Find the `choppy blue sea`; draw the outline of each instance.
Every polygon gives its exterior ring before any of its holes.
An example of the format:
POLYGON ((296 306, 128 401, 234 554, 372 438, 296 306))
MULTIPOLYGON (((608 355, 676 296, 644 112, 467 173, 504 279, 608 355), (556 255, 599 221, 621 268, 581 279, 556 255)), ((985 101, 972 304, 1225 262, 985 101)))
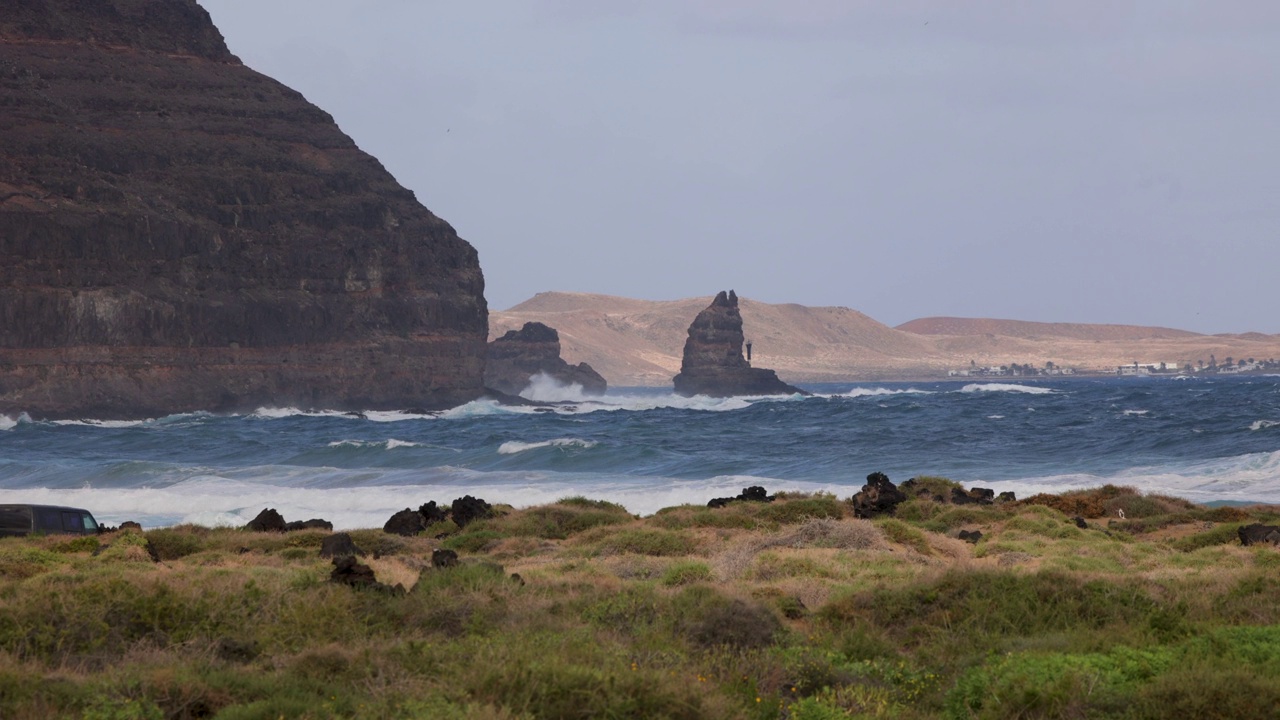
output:
POLYGON ((431 500, 445 503, 466 494, 521 507, 578 495, 621 503, 637 515, 735 493, 752 484, 782 490, 828 491, 845 498, 858 490, 869 472, 882 471, 897 483, 916 475, 938 475, 1019 495, 1116 483, 1197 500, 1280 502, 1280 376, 1213 378, 1086 379, 811 385, 812 397, 685 399, 657 389, 622 389, 593 400, 542 387, 540 399, 558 397, 571 403, 534 409, 475 402, 434 416, 373 411, 360 416, 267 407, 248 415, 183 414, 137 422, 43 421, 0 416, 0 502, 58 503, 90 508, 104 523, 138 520, 148 527, 181 523, 243 524, 265 507, 275 507, 289 520, 327 518, 339 528, 380 527, 393 512, 431 500))

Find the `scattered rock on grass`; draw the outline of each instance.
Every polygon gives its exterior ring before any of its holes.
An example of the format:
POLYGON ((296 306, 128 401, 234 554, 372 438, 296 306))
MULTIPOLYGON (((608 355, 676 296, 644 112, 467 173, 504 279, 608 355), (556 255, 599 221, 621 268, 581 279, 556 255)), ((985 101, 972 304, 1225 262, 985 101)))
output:
POLYGON ((775 498, 769 495, 764 487, 760 486, 751 486, 744 489, 738 496, 734 497, 714 498, 708 502, 707 507, 712 508, 717 508, 724 507, 733 502, 738 501, 763 502, 773 502, 775 498))
POLYGON ((331 522, 321 519, 314 518, 304 521, 291 521, 287 523, 284 528, 286 532, 309 529, 319 529, 332 531, 333 527, 331 522))
POLYGON ((860 491, 851 498, 855 516, 859 518, 868 519, 883 515, 891 515, 898 504, 908 499, 906 494, 897 488, 884 473, 874 472, 867 476, 867 481, 860 491))
POLYGON ((493 513, 491 505, 483 500, 469 495, 456 499, 452 503, 450 516, 454 523, 460 528, 464 527, 472 521, 491 517, 493 513))
POLYGON ((1242 545, 1246 546, 1263 543, 1268 543, 1274 545, 1280 545, 1280 526, 1258 524, 1256 523, 1239 528, 1238 533, 1242 545))
POLYGON ((413 536, 425 529, 426 524, 421 512, 407 508, 394 514, 384 525, 384 532, 407 536, 413 536))
POLYGON ((365 556, 366 552, 357 546, 348 533, 336 533, 325 538, 322 542, 320 552, 321 557, 360 556, 365 556))
POLYGON ((273 508, 269 508, 261 511, 254 519, 244 526, 245 530, 257 532, 284 532, 286 528, 286 524, 282 516, 273 508))
POLYGON ((347 555, 333 558, 334 569, 331 573, 330 582, 345 584, 358 589, 368 589, 399 594, 406 592, 402 585, 391 586, 378 582, 372 568, 367 565, 358 562, 354 556, 347 555))
POLYGON ((435 549, 432 553, 431 563, 434 568, 443 568, 454 567, 458 565, 458 556, 455 551, 448 549, 435 549))

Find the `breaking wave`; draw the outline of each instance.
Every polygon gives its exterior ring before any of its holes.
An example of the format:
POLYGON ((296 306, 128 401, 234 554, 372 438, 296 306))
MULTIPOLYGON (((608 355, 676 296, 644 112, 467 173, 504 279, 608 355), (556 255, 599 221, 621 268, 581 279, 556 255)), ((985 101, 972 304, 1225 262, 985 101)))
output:
POLYGON ((1044 387, 1015 384, 996 383, 980 384, 975 383, 966 385, 959 391, 965 393, 990 392, 1010 392, 1032 394, 1053 394, 1057 392, 1053 389, 1044 387))
POLYGON ((390 450, 407 447, 421 447, 422 443, 393 439, 382 441, 344 440, 330 442, 327 447, 359 447, 363 448, 372 447, 379 447, 390 450))
POLYGON ((551 440, 529 443, 514 441, 503 442, 496 451, 500 454, 509 455, 546 447, 567 448, 577 448, 588 449, 596 446, 599 442, 575 438, 559 438, 551 440))
POLYGON ((840 395, 832 396, 827 397, 848 397, 852 398, 863 397, 875 397, 908 394, 918 394, 927 395, 936 394, 932 391, 920 390, 914 388, 902 389, 876 388, 855 387, 847 392, 840 395))
POLYGON ((1273 427, 1280 426, 1280 421, 1274 420, 1258 420, 1253 422, 1250 426, 1250 431, 1257 431, 1273 427))

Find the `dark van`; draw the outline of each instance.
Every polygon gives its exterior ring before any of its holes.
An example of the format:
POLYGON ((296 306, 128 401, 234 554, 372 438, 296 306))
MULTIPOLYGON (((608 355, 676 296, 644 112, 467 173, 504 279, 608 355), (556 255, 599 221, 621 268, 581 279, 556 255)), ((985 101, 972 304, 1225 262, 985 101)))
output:
POLYGON ((99 532, 99 527, 91 513, 85 509, 57 506, 22 504, 0 504, 0 537, 26 535, 34 533, 61 534, 95 534, 99 532))

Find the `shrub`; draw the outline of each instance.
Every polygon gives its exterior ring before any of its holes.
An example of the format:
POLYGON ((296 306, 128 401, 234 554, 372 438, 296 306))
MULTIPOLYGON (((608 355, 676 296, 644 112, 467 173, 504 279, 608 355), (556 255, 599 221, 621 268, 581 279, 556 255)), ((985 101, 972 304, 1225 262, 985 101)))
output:
POLYGON ((1231 523, 1218 525, 1207 531, 1173 540, 1168 544, 1175 549, 1185 552, 1189 552, 1203 548, 1230 543, 1238 543, 1238 530, 1242 523, 1231 523))
POLYGON ((708 581, 712 578, 711 570, 705 563, 691 561, 687 562, 677 562, 666 569, 663 573, 661 579, 662 584, 668 586, 676 586, 708 581))
POLYGON ((706 586, 697 585, 687 588, 674 598, 672 611, 677 622, 677 633, 703 648, 726 646, 736 648, 760 648, 770 645, 781 630, 781 623, 773 613, 761 605, 727 597, 706 586))
POLYGON ((592 528, 630 522, 635 519, 621 506, 601 501, 576 500, 570 497, 569 502, 563 501, 550 505, 536 507, 514 513, 504 519, 501 525, 509 534, 539 537, 549 539, 563 539, 592 528))
MULTIPOLYGON (((844 505, 832 495, 818 494, 811 497, 776 501, 772 503, 759 505, 756 514, 765 521, 781 524, 796 524, 807 520, 824 518, 837 519, 844 517, 844 505)), ((748 506, 752 503, 741 503, 748 506)))
POLYGON ((924 555, 931 555, 932 551, 923 532, 897 519, 882 519, 875 522, 886 538, 892 542, 906 546, 924 555))
POLYGON ((1088 518, 1098 518, 1107 514, 1106 502, 1122 496, 1136 496, 1139 492, 1133 487, 1120 487, 1108 484, 1098 488, 1065 492, 1057 495, 1047 494, 1038 494, 1020 501, 1024 505, 1042 505, 1055 509, 1067 516, 1080 516, 1088 518))
POLYGON ((175 560, 195 553, 204 549, 204 543, 200 538, 191 533, 173 529, 159 529, 149 531, 144 535, 151 551, 158 560, 162 561, 175 560))
POLYGON ((466 530, 459 534, 448 538, 442 541, 441 545, 445 548, 463 552, 478 553, 494 546, 506 537, 503 533, 488 528, 478 523, 473 523, 476 527, 469 526, 466 530))
POLYGON ((582 541, 599 553, 630 553, 655 556, 679 556, 691 554, 696 548, 693 538, 685 533, 656 529, 636 528, 632 529, 596 531, 582 536, 582 541))

